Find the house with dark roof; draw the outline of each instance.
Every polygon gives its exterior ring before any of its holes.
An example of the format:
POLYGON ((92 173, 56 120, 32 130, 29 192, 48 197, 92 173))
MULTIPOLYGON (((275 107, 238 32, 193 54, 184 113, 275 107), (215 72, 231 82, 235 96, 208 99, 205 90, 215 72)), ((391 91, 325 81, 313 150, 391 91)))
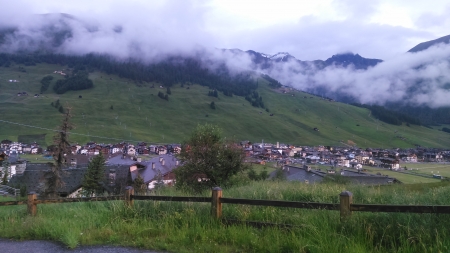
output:
MULTIPOLYGON (((45 189, 45 174, 51 170, 51 165, 47 164, 27 164, 26 168, 22 174, 17 174, 12 177, 8 184, 13 187, 19 188, 21 186, 26 186, 27 191, 33 191, 39 193, 45 189)), ((105 193, 114 194, 119 194, 131 183, 128 177, 129 166, 117 165, 107 165, 105 168, 105 175, 102 183, 105 193)), ((87 171, 87 166, 73 168, 65 167, 62 174, 63 187, 57 191, 60 197, 76 197, 81 190, 82 181, 87 171)))
POLYGON ((133 164, 130 167, 130 177, 133 182, 139 175, 143 178, 145 184, 147 185, 148 189, 153 189, 158 181, 162 181, 166 184, 173 184, 174 180, 174 177, 172 173, 173 170, 180 165, 179 161, 175 156, 167 155, 161 155, 143 163, 133 164))

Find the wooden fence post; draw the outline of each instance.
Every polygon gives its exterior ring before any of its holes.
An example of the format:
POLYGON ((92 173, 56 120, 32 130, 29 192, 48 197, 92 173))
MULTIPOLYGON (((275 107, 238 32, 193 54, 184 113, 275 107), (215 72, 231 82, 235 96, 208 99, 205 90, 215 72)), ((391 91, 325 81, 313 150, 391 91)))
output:
POLYGON ((29 215, 34 216, 37 214, 37 203, 36 205, 35 201, 37 198, 37 194, 34 192, 30 192, 28 193, 27 206, 27 210, 29 215))
POLYGON ((340 193, 340 220, 343 221, 350 217, 352 212, 351 211, 352 197, 352 193, 348 191, 344 191, 340 193))
POLYGON ((132 195, 134 195, 134 188, 131 186, 127 186, 125 189, 125 202, 126 206, 131 207, 133 207, 134 201, 132 195))
POLYGON ((222 215, 222 204, 220 200, 220 199, 222 196, 222 189, 219 187, 214 187, 212 190, 211 210, 211 214, 213 218, 220 218, 222 215))

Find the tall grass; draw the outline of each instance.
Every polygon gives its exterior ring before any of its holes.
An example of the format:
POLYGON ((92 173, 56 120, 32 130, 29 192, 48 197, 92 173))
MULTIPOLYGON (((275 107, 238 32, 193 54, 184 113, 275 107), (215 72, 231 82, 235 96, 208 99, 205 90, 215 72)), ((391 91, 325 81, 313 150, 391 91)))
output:
MULTIPOLYGON (((341 224, 338 211, 314 210, 223 204, 223 218, 286 224, 293 224, 288 228, 276 227, 256 228, 244 225, 226 226, 210 217, 210 203, 190 203, 143 201, 135 201, 134 209, 125 207, 122 201, 38 205, 38 213, 36 217, 27 216, 25 206, 0 207, 0 237, 20 239, 45 239, 59 241, 72 248, 78 245, 110 244, 179 252, 440 252, 448 252, 450 246, 449 215, 355 212, 347 222, 341 224)), ((417 185, 381 186, 367 187, 354 185, 314 184, 309 185, 298 183, 265 181, 252 183, 242 186, 223 190, 224 197, 338 203, 338 194, 345 189, 354 193, 354 203, 403 204, 435 204, 450 205, 450 185, 443 183, 427 186, 417 185)), ((163 195, 190 195, 171 188, 166 188, 157 193, 163 195)))

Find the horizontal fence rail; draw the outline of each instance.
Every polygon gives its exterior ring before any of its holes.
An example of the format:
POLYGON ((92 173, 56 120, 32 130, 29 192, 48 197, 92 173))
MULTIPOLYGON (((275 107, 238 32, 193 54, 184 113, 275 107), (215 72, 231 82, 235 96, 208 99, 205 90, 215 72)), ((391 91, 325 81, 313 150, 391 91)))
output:
MULTIPOLYGON (((333 210, 339 210, 341 222, 351 217, 353 211, 372 212, 389 212, 412 213, 429 213, 450 214, 450 206, 438 205, 423 205, 419 206, 409 205, 391 205, 369 204, 353 204, 353 196, 351 192, 345 191, 339 194, 340 203, 334 203, 301 202, 291 201, 267 200, 262 200, 235 198, 226 198, 222 197, 222 189, 218 187, 213 188, 211 197, 172 196, 151 196, 135 195, 133 187, 127 187, 123 195, 100 197, 66 198, 50 199, 37 199, 36 193, 28 193, 28 201, 10 201, 0 202, 0 206, 27 205, 28 213, 33 216, 37 214, 37 204, 65 203, 102 201, 123 200, 127 206, 132 208, 135 200, 167 201, 180 202, 194 202, 211 203, 211 213, 212 217, 223 220, 227 220, 222 218, 222 204, 232 204, 279 207, 312 209, 333 210)), ((242 224, 262 226, 277 226, 277 224, 242 221, 230 220, 225 223, 242 224)), ((290 227, 289 223, 281 226, 290 227)))
POLYGON ((355 211, 376 212, 391 212, 414 213, 445 213, 450 214, 450 206, 434 205, 426 206, 422 206, 400 205, 388 205, 368 204, 351 204, 351 211, 355 211))
POLYGON ((4 202, 0 202, 0 206, 4 206, 19 205, 23 205, 27 204, 27 201, 6 201, 4 202))
POLYGON ((166 201, 185 202, 211 202, 211 197, 193 197, 173 196, 150 196, 136 195, 132 195, 132 199, 137 200, 147 200, 162 201, 166 201))
POLYGON ((119 200, 123 200, 125 196, 121 195, 117 195, 118 196, 93 197, 71 198, 67 198, 49 199, 38 199, 34 200, 35 205, 36 204, 42 204, 61 203, 66 203, 81 202, 85 202, 104 201, 119 200))
POLYGON ((227 198, 220 198, 221 203, 235 204, 254 205, 262 206, 285 207, 297 208, 312 209, 316 209, 335 210, 339 210, 339 204, 327 203, 305 202, 286 201, 268 200, 257 200, 247 199, 227 198))

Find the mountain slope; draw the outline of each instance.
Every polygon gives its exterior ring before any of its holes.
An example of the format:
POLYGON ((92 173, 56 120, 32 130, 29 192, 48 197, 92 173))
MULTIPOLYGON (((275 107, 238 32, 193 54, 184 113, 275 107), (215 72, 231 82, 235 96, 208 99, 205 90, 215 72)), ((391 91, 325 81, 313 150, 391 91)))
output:
POLYGON ((449 44, 450 42, 450 35, 446 35, 448 36, 441 37, 437 39, 425 42, 423 42, 408 50, 408 52, 416 52, 423 51, 427 49, 432 46, 442 43, 445 44, 449 44))
POLYGON ((158 92, 165 92, 166 88, 159 88, 160 84, 143 82, 139 86, 129 80, 100 72, 93 72, 88 76, 94 83, 94 89, 67 92, 61 95, 55 94, 50 87, 47 92, 38 97, 32 96, 40 91, 40 80, 47 75, 55 76, 51 86, 63 76, 53 73, 56 70, 67 69, 67 66, 40 64, 33 66, 20 65, 12 63, 8 68, 0 67, 0 121, 0 139, 17 140, 19 135, 46 134, 46 145, 51 143, 52 131, 46 129, 54 129, 60 124, 61 114, 50 104, 58 101, 73 108, 73 123, 77 126, 73 132, 84 135, 71 134, 71 140, 79 142, 94 141, 108 143, 127 140, 160 143, 180 142, 187 138, 197 124, 206 123, 216 124, 223 128, 225 137, 240 140, 272 142, 276 141, 300 145, 331 145, 356 144, 362 147, 411 147, 415 144, 423 146, 442 147, 450 145, 449 135, 443 132, 418 126, 394 126, 380 122, 373 118, 368 110, 341 103, 334 102, 284 87, 276 90, 271 89, 265 79, 259 78, 257 90, 269 112, 252 106, 244 97, 235 96, 231 97, 219 93, 218 98, 208 96, 209 88, 202 86, 177 83, 172 86, 168 101, 157 97, 158 92), (20 92, 27 92, 29 96, 16 96, 20 92), (211 109, 209 103, 215 101, 216 109, 211 109), (15 122, 22 125, 11 124, 3 121, 15 122), (15 83, 8 80, 18 80, 15 83))

